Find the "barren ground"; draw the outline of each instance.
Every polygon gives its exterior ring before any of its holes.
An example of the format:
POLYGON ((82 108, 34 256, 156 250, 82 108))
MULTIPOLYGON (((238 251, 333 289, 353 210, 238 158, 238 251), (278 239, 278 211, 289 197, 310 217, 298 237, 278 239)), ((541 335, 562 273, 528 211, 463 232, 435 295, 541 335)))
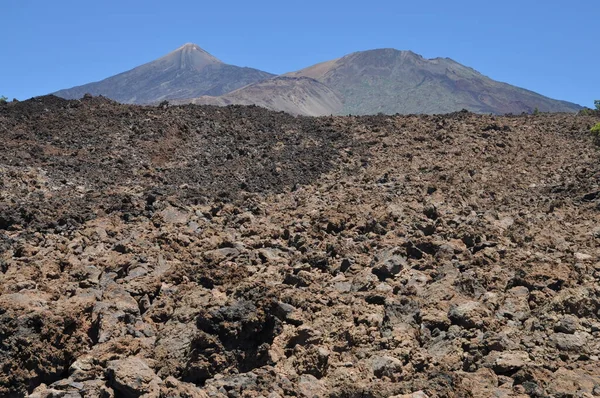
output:
POLYGON ((71 397, 391 397, 600 397, 600 154, 587 131, 600 117, 562 114, 495 117, 461 112, 443 116, 392 116, 299 118, 254 107, 144 107, 120 105, 99 97, 73 101, 45 97, 0 107, 0 397, 71 397))

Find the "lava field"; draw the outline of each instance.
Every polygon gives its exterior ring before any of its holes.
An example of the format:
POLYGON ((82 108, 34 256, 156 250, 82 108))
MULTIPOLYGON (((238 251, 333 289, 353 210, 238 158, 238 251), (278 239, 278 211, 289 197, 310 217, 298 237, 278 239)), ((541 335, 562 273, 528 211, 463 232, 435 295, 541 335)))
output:
POLYGON ((69 101, 50 96, 0 105, 0 397, 188 397, 329 397, 336 398, 415 397, 600 397, 600 149, 589 132, 600 114, 478 115, 465 111, 444 115, 297 117, 252 106, 125 106, 98 96, 69 101))

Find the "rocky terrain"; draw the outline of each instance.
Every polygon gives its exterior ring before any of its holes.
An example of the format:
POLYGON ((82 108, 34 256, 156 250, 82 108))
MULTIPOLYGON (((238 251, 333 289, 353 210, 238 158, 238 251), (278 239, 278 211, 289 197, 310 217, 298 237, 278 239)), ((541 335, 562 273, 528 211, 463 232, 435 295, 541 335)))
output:
POLYGON ((0 106, 0 397, 66 397, 587 397, 600 396, 600 154, 588 131, 599 115, 547 114, 498 117, 461 112, 440 116, 295 117, 255 107, 172 106, 146 107, 118 104, 104 98, 86 97, 80 101, 49 96, 0 106))

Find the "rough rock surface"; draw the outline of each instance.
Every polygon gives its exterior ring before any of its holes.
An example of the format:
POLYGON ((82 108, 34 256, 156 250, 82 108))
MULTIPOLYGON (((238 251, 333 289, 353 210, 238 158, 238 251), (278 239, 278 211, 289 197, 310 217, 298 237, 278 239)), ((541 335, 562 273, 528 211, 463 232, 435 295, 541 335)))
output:
POLYGON ((0 397, 75 397, 600 397, 600 153, 586 131, 600 120, 595 116, 552 114, 494 117, 463 112, 441 116, 397 116, 298 118, 253 107, 142 107, 122 105, 100 98, 69 101, 46 97, 0 107, 0 397))

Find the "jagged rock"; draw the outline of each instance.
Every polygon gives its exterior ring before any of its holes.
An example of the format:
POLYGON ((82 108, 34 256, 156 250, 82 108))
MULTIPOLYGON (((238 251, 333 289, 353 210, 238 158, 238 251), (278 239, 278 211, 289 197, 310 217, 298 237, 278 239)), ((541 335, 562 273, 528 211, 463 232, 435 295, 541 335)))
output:
POLYGON ((198 387, 192 384, 182 382, 171 376, 166 378, 161 386, 161 396, 168 397, 175 397, 198 398, 207 398, 209 397, 207 393, 198 387))
POLYGON ((407 264, 406 259, 401 253, 404 252, 399 248, 393 248, 381 252, 373 259, 372 272, 382 281, 393 276, 398 274, 407 264))
POLYGON ((322 333, 313 329, 308 326, 301 326, 296 329, 295 334, 290 338, 288 343, 288 347, 292 348, 298 345, 305 346, 311 344, 319 344, 322 340, 322 333))
POLYGON ((529 297, 530 293, 528 288, 523 286, 519 286, 511 289, 506 292, 505 300, 498 310, 497 313, 502 316, 509 319, 523 321, 528 317, 530 312, 529 303, 529 297))
POLYGON ((314 376, 319 379, 325 376, 329 365, 328 363, 330 352, 324 348, 319 347, 312 345, 305 348, 301 346, 296 346, 295 353, 296 359, 294 362, 294 366, 298 374, 309 374, 314 376))
POLYGON ((97 326, 97 342, 103 343, 128 333, 128 325, 133 325, 140 315, 140 310, 137 302, 122 286, 112 282, 103 291, 103 301, 96 303, 92 313, 92 320, 97 326))
POLYGON ((159 397, 161 380, 142 358, 130 357, 123 359, 110 361, 107 366, 107 377, 111 386, 120 394, 124 397, 129 398, 133 398, 142 397, 146 398, 159 397))
POLYGON ((292 285, 300 287, 309 287, 313 279, 313 275, 305 270, 301 270, 296 274, 289 273, 285 275, 284 282, 285 284, 292 285))
POLYGON ((578 354, 587 353, 590 349, 586 346, 591 337, 588 333, 584 332, 576 332, 573 334, 555 333, 550 336, 550 340, 553 345, 560 350, 573 353, 580 353, 578 354))
POLYGON ((311 398, 325 396, 327 392, 327 389, 323 382, 315 378, 315 376, 309 374, 305 374, 300 376, 298 383, 298 392, 300 397, 311 398))
POLYGON ((430 329, 434 329, 447 330, 451 323, 447 313, 443 311, 435 309, 422 309, 419 315, 421 322, 426 328, 430 329))
POLYGON ((289 304, 278 301, 274 303, 275 305, 275 309, 274 314, 281 319, 284 320, 297 309, 293 306, 289 304))
POLYGON ((35 389, 32 393, 27 396, 30 398, 53 398, 57 397, 66 398, 88 398, 114 398, 114 391, 110 388, 106 386, 106 382, 103 380, 87 380, 80 382, 76 382, 70 379, 65 379, 53 383, 49 386, 42 384, 35 389))
POLYGON ((569 334, 574 334, 580 327, 580 323, 578 318, 574 316, 570 315, 565 315, 555 324, 554 329, 557 332, 569 334))
POLYGON ((214 263, 220 263, 227 259, 231 259, 236 257, 240 254, 240 250, 236 248, 221 248, 219 249, 211 250, 203 252, 203 257, 207 260, 214 263))
POLYGON ((388 398, 429 398, 429 396, 422 391, 418 391, 408 394, 395 395, 388 398))
POLYGON ((86 380, 90 378, 90 374, 98 373, 101 368, 98 363, 97 359, 96 359, 91 355, 83 355, 73 362, 69 368, 70 378, 77 382, 86 380))
POLYGON ((527 352, 519 351, 509 351, 505 352, 493 352, 486 357, 485 362, 493 369, 495 373, 500 375, 511 374, 531 363, 531 360, 527 352))
POLYGON ((448 317, 452 323, 468 329, 475 328, 482 328, 487 322, 487 318, 491 316, 490 311, 480 303, 475 301, 470 301, 465 303, 457 305, 453 305, 448 312, 448 317))
POLYGON ((381 378, 385 377, 392 380, 396 380, 402 372, 403 366, 402 361, 396 358, 388 356, 375 356, 371 358, 371 365, 373 373, 377 378, 381 378))
POLYGON ((182 211, 171 206, 170 206, 159 212, 162 218, 165 223, 174 224, 186 224, 188 221, 188 214, 182 211))
POLYGON ((554 396, 587 396, 598 396, 598 378, 583 370, 569 370, 561 366, 558 370, 553 373, 549 379, 548 392, 554 396))
POLYGON ((206 388, 223 392, 229 397, 241 397, 244 391, 249 391, 257 389, 257 383, 258 379, 257 375, 251 372, 241 374, 216 378, 209 380, 206 384, 206 388))
POLYGON ((480 398, 497 397, 506 398, 514 396, 512 391, 504 386, 499 386, 499 380, 501 376, 497 376, 491 369, 485 368, 481 368, 476 371, 471 373, 463 372, 459 373, 461 379, 460 384, 464 391, 474 398, 480 398))
POLYGON ((585 261, 589 260, 593 258, 591 255, 584 253, 575 253, 574 256, 577 260, 584 261, 585 261))

